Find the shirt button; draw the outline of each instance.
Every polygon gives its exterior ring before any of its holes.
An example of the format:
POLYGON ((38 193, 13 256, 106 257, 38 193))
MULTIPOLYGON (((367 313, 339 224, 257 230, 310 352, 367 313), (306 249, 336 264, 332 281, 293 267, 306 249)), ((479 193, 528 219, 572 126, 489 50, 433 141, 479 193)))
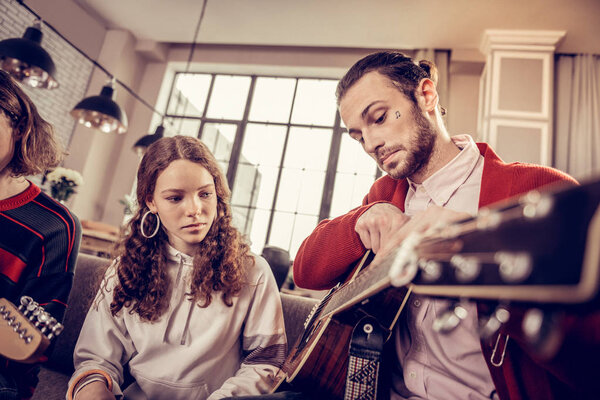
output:
POLYGON ((417 299, 418 300, 415 300, 413 304, 415 308, 416 307, 420 307, 421 303, 421 301, 417 299))

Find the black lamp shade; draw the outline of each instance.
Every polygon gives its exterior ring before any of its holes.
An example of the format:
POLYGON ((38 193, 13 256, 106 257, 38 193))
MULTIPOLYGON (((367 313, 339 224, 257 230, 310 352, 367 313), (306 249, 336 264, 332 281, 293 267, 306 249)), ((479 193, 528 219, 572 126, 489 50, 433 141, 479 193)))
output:
POLYGON ((154 134, 148 134, 143 136, 134 143, 133 149, 137 154, 143 155, 148 147, 155 142, 164 136, 164 127, 161 123, 155 130, 154 134))
POLYGON ((22 38, 13 38, 0 41, 0 68, 6 71, 17 80, 33 87, 52 89, 58 87, 58 83, 54 77, 56 70, 53 60, 48 53, 41 47, 42 33, 38 26, 35 25, 27 28, 25 33, 22 38))
POLYGON ((115 133, 122 134, 126 132, 128 124, 126 114, 114 100, 114 88, 109 84, 102 88, 100 95, 88 97, 78 103, 71 112, 71 115, 80 123, 87 127, 97 129, 106 133, 115 133))

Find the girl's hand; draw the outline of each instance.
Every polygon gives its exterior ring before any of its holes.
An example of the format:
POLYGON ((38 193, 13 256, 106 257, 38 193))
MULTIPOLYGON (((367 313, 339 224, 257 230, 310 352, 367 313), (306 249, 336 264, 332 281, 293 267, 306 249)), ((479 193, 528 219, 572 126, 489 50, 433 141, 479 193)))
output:
POLYGON ((100 381, 95 381, 88 384, 78 391, 77 395, 75 396, 75 400, 91 400, 95 399, 100 400, 114 400, 116 399, 114 395, 108 388, 104 382, 100 381))

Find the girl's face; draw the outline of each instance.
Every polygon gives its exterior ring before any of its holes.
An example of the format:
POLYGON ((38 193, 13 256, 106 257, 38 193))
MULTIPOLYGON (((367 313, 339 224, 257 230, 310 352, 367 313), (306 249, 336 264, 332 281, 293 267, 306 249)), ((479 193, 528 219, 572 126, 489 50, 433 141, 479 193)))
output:
POLYGON ((195 246, 205 238, 216 216, 217 210, 217 196, 215 188, 214 179, 207 169, 200 165, 190 161, 181 159, 174 161, 164 170, 160 173, 157 179, 152 199, 146 201, 146 205, 154 213, 158 213, 163 227, 168 237, 170 245, 179 251, 189 255, 194 255, 195 246))
POLYGON ((6 167, 12 159, 14 151, 13 129, 11 126, 11 121, 7 114, 0 108, 0 175, 4 174, 6 167))

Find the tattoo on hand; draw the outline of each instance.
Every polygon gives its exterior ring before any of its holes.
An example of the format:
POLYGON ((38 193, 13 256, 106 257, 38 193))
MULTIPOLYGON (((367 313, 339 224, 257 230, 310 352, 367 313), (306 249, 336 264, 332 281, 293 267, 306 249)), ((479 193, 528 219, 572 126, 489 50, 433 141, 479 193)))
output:
POLYGON ((401 115, 399 111, 396 111, 395 113, 396 119, 400 118, 401 115))

